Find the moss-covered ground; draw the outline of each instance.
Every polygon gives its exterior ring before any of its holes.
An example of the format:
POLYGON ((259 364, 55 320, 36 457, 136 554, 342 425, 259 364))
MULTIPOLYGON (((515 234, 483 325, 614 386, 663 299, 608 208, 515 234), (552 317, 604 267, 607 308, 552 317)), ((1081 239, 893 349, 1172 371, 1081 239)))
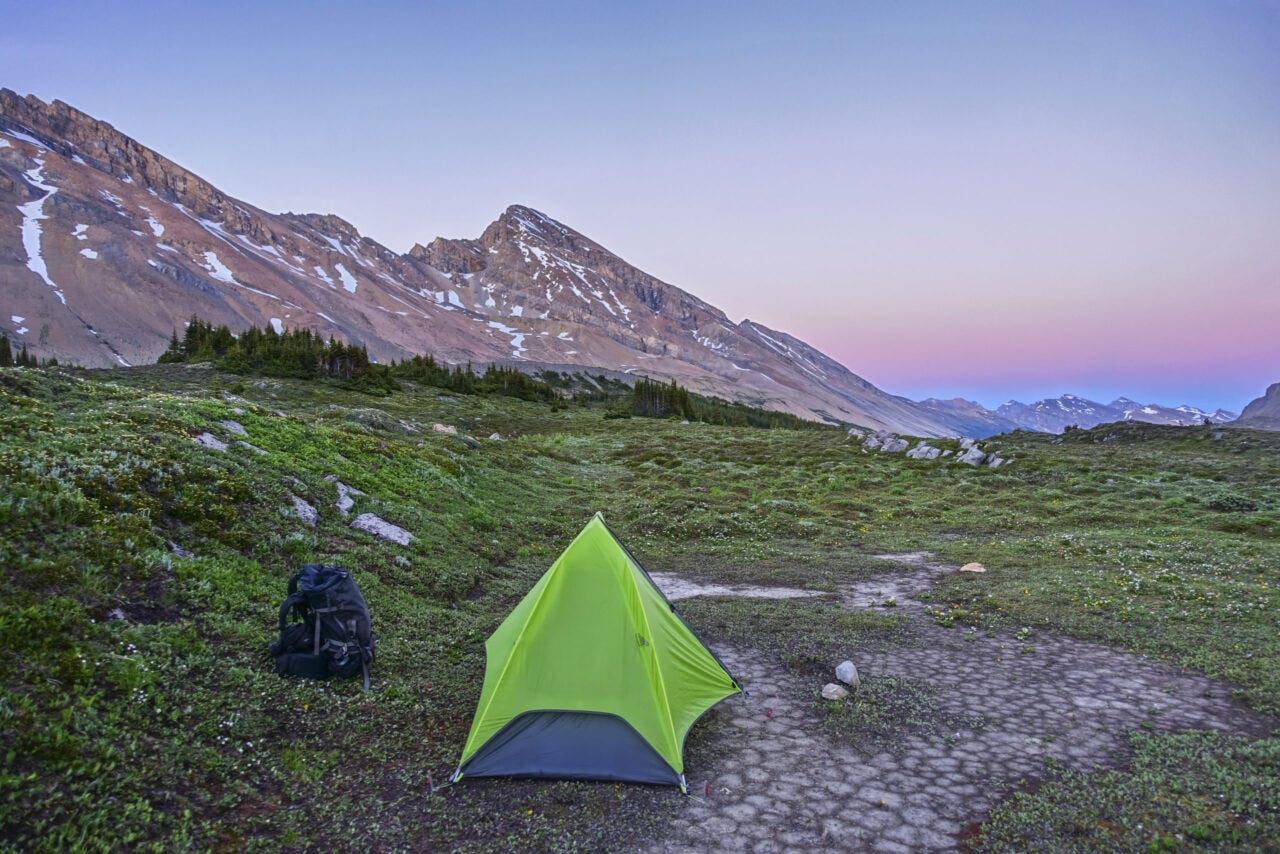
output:
MULTIPOLYGON (((940 624, 1054 630, 1115 644, 1231 681, 1257 710, 1280 710, 1280 435, 1227 429, 1110 425, 1061 437, 1015 433, 989 443, 1014 463, 996 470, 866 452, 839 430, 762 430, 640 419, 605 420, 601 409, 452 394, 416 385, 379 397, 316 382, 244 379, 192 365, 111 371, 0 370, 0 650, 0 843, 21 850, 344 849, 619 850, 653 841, 681 796, 663 788, 606 784, 478 781, 430 794, 455 765, 481 685, 484 639, 597 509, 646 566, 717 580, 831 589, 888 569, 870 554, 924 549, 955 563, 982 561, 987 574, 951 578, 932 594, 940 624), (354 683, 281 680, 264 656, 287 578, 301 563, 320 561, 352 567, 372 609, 379 647, 371 693, 354 683), (415 534, 405 547, 351 529, 328 475, 362 491, 353 512, 373 512, 415 534), (313 528, 292 512, 295 495, 321 511, 313 528), (205 430, 232 444, 218 452, 193 440, 205 430), (434 423, 458 426, 460 437, 432 431, 434 423), (219 423, 243 424, 244 438, 219 423)), ((1232 800, 1277 754, 1276 738, 1239 742, 1149 733, 1137 740, 1132 767, 1063 779, 1011 800, 990 819, 983 844, 999 848, 1039 834, 1055 849, 1126 848, 1107 811, 1159 816, 1159 836, 1177 847, 1228 847, 1277 838, 1280 808, 1273 785, 1248 804, 1232 800)), ((893 615, 853 615, 826 599, 760 603, 706 599, 681 608, 695 630, 812 670, 861 638, 870 643, 902 631, 893 615)), ((884 683, 841 727, 891 727, 897 706, 929 706, 920 686, 884 683)))

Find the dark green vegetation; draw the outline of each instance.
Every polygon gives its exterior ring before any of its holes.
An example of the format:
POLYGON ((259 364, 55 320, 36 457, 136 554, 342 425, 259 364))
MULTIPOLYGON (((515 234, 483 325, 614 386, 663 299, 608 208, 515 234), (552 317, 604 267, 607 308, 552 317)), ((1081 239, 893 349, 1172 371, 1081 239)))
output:
POLYGON ((15 353, 7 336, 0 334, 0 368, 19 367, 57 366, 58 362, 56 358, 41 360, 29 353, 27 346, 24 342, 22 348, 15 353))
MULTIPOLYGON (((951 562, 982 561, 987 574, 950 578, 933 603, 944 623, 1066 631, 1129 647, 1233 681, 1259 710, 1280 711, 1280 434, 1115 424, 1056 438, 1016 433, 993 444, 1013 465, 995 470, 867 453, 837 430, 764 430, 650 419, 604 420, 604 408, 450 392, 405 377, 384 397, 329 382, 237 376, 174 363, 133 371, 0 370, 0 562, 5 566, 0 611, 0 839, 20 849, 253 849, 304 848, 619 849, 652 840, 679 804, 677 792, 648 787, 477 781, 428 795, 428 773, 439 783, 452 771, 467 731, 483 673, 483 640, 597 508, 645 565, 711 580, 835 587, 891 568, 871 553, 928 549, 951 562), (287 577, 306 560, 342 563, 356 571, 379 637, 372 693, 355 684, 281 680, 263 657, 287 577), (409 546, 395 546, 348 527, 328 474, 361 491, 353 512, 372 512, 415 533, 409 546), (315 529, 293 515, 293 495, 321 510, 315 529), (231 444, 223 453, 192 439, 207 430, 231 444), (242 423, 258 455, 219 421, 242 423), (432 432, 433 423, 456 425, 465 437, 432 432)), ((1074 785, 1125 798, 1126 809, 1169 817, 1160 831, 1180 847, 1250 845, 1278 836, 1274 789, 1245 805, 1231 794, 1274 770, 1276 738, 1199 748, 1207 737, 1151 735, 1138 742, 1134 769, 1057 782, 992 817, 990 845, 1014 845, 1060 804, 1080 803, 1079 827, 1062 831, 1076 848, 1127 847, 1099 817, 1108 802, 1078 798, 1074 785)), ((911 642, 895 613, 847 613, 828 601, 704 600, 681 607, 692 627, 709 638, 760 649, 807 673, 868 644, 911 642)), ((895 707, 930 709, 929 697, 891 685, 854 725, 882 725, 895 707)))
POLYGON ((1159 736, 1137 732, 1131 737, 1136 753, 1131 771, 1084 774, 1051 769, 1050 781, 1036 792, 1018 794, 991 815, 978 850, 992 852, 1061 851, 1180 851, 1202 849, 1223 851, 1276 850, 1278 839, 1276 823, 1280 808, 1280 739, 1251 742, 1214 733, 1198 732, 1159 736))
MULTIPOLYGON (((181 339, 174 331, 168 348, 157 361, 161 364, 211 364, 219 370, 238 375, 330 381, 343 388, 380 396, 402 389, 398 379, 466 395, 495 395, 562 405, 574 404, 585 407, 609 405, 605 418, 674 417, 711 424, 796 429, 830 429, 830 425, 821 425, 796 416, 691 393, 673 381, 664 384, 641 377, 634 386, 598 375, 541 370, 536 378, 518 369, 489 364, 483 374, 476 374, 471 364, 446 366, 427 353, 382 366, 371 361, 364 346, 321 337, 305 327, 277 332, 272 328, 250 327, 236 335, 226 325, 216 326, 192 316, 181 339)), ((39 367, 36 359, 27 355, 25 344, 16 361, 9 354, 7 339, 0 336, 0 366, 39 367)))

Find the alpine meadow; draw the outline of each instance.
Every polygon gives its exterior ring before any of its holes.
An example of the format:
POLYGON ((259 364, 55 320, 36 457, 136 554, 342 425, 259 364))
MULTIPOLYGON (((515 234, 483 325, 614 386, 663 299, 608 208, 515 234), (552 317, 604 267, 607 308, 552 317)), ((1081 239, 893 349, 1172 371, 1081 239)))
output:
POLYGON ((438 2, 162 4, 27 3, 0 34, 0 854, 273 852, 733 854, 1101 854, 1280 851, 1280 5, 1274 0, 1048 3, 807 0, 803 3, 438 2))

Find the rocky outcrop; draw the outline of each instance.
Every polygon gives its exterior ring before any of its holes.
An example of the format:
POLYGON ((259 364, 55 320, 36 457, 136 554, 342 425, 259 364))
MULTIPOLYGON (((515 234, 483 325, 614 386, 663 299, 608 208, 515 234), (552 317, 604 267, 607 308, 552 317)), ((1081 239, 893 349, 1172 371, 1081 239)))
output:
MULTIPOLYGON (((883 430, 861 439, 862 448, 883 453, 899 453, 910 447, 905 456, 911 459, 929 461, 942 460, 952 456, 954 451, 937 447, 924 440, 920 440, 912 448, 909 441, 892 433, 883 430)), ((963 438, 959 440, 960 453, 953 458, 957 461, 975 466, 980 465, 995 468, 1007 463, 1008 461, 982 449, 976 440, 969 438, 963 438)), ((861 432, 850 430, 849 434, 851 438, 855 435, 862 437, 861 432)))
POLYGON ((1231 422, 1231 426, 1244 427, 1265 430, 1280 430, 1280 382, 1270 385, 1264 395, 1252 401, 1246 406, 1237 421, 1231 422))
POLYGON ((910 442, 887 431, 882 430, 864 439, 862 443, 864 447, 886 453, 898 453, 908 449, 910 442))
POLYGON ((938 458, 943 454, 943 450, 932 446, 922 440, 914 447, 907 451, 906 456, 913 459, 933 460, 938 458))

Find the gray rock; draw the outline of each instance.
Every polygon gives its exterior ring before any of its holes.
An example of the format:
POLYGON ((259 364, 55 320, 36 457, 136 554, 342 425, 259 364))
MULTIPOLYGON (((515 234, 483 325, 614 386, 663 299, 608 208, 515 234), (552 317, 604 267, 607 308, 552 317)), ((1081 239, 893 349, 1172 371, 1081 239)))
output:
POLYGON ((832 683, 828 683, 821 689, 821 694, 824 699, 831 700, 843 700, 849 696, 848 690, 838 684, 832 683))
POLYGON ((222 441, 208 432, 205 432, 196 437, 196 441, 208 448, 219 451, 226 451, 228 447, 227 443, 222 441))
POLYGON ((852 687, 858 687, 860 684, 860 679, 856 668, 852 661, 846 660, 837 666, 835 673, 838 680, 843 683, 852 687))
POLYGON ((1005 463, 1006 461, 1002 458, 990 453, 986 462, 986 465, 992 468, 996 468, 1005 463))
POLYGON ((218 423, 222 426, 234 434, 246 437, 249 435, 248 434, 244 427, 238 422, 231 420, 224 420, 218 423))
POLYGON ((456 427, 451 425, 446 425, 439 423, 433 424, 433 431, 439 433, 454 435, 458 432, 456 427))
POLYGON ((971 445, 963 454, 956 457, 958 461, 966 463, 970 465, 977 466, 985 462, 987 458, 987 454, 979 449, 976 445, 971 445))
POLYGON ((268 455, 267 451, 246 441, 238 440, 237 444, 242 446, 254 452, 259 455, 268 455))
POLYGON ((193 556, 192 552, 184 548, 172 541, 168 541, 167 544, 170 550, 176 557, 183 558, 189 558, 193 556))
POLYGON ((907 449, 909 443, 905 440, 886 430, 881 430, 865 439, 862 444, 869 449, 879 449, 883 452, 890 453, 896 453, 907 449))
POLYGON ((976 440, 971 438, 966 437, 960 439, 960 448, 963 450, 968 450, 976 446, 976 440))
POLYGON ((913 448, 906 453, 906 457, 914 459, 932 460, 936 459, 942 455, 942 450, 932 446, 922 440, 913 448))
POLYGON ((851 427, 847 432, 848 438, 855 441, 860 441, 864 439, 866 435, 866 432, 851 427))
POLYGON ((488 438, 491 440, 498 441, 502 439, 502 436, 496 432, 491 434, 488 438))
POLYGON ((376 537, 402 545, 408 545, 412 538, 412 534, 408 531, 384 520, 372 513, 361 514, 351 523, 351 527, 370 533, 376 537))
POLYGON ((354 504, 354 500, 351 496, 357 495, 362 496, 366 494, 358 489, 348 486, 337 480, 336 476, 326 476, 326 480, 332 480, 336 485, 338 492, 338 499, 336 503, 336 507, 344 516, 349 514, 354 504))
POLYGON ((294 506, 294 510, 297 516, 305 523, 311 526, 315 526, 318 520, 318 512, 315 507, 303 499, 297 496, 291 496, 294 506))
POLYGON ((899 453, 906 450, 909 446, 909 441, 895 436, 891 436, 882 443, 880 451, 884 453, 899 453))

